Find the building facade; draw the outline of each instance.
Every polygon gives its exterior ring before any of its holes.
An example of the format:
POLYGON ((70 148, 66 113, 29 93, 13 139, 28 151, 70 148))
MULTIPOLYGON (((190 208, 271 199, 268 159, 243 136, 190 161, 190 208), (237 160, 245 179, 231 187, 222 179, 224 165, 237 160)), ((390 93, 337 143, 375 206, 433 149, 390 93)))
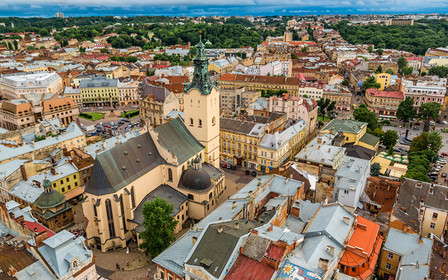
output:
POLYGON ((118 83, 118 79, 110 79, 103 77, 93 77, 93 78, 81 80, 79 85, 82 102, 83 106, 91 107, 95 107, 110 106, 111 107, 120 105, 119 104, 118 83))
POLYGON ((377 115, 390 116, 395 116, 400 102, 404 100, 404 94, 400 91, 381 91, 374 88, 371 88, 366 90, 365 98, 365 102, 369 110, 374 111, 377 115))
POLYGON ((62 93, 63 89, 62 80, 60 76, 56 73, 47 73, 44 72, 40 73, 22 73, 3 75, 0 79, 0 92, 3 98, 8 99, 15 99, 32 95, 57 94, 62 93))

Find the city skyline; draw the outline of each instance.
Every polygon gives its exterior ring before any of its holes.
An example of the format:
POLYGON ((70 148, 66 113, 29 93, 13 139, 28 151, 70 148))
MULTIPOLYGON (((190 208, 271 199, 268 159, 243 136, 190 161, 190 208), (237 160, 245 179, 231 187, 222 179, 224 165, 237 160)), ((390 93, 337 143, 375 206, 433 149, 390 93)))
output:
POLYGON ((19 17, 54 17, 56 12, 61 12, 68 16, 104 16, 113 15, 124 16, 155 15, 178 16, 202 16, 221 15, 225 16, 238 15, 252 15, 256 16, 263 15, 299 15, 364 14, 425 13, 448 13, 448 2, 440 0, 425 3, 425 7, 421 7, 421 1, 403 1, 399 0, 391 1, 378 0, 374 1, 359 1, 349 0, 336 3, 332 2, 319 0, 310 2, 301 0, 293 1, 277 1, 275 5, 265 0, 244 0, 240 1, 230 0, 224 3, 214 4, 200 0, 191 1, 179 0, 168 0, 161 4, 157 1, 149 0, 132 0, 124 2, 116 0, 108 1, 106 5, 99 1, 91 1, 81 0, 71 1, 71 4, 61 4, 58 0, 43 1, 39 0, 35 1, 26 0, 12 1, 8 0, 0 3, 0 17, 14 16, 19 17))

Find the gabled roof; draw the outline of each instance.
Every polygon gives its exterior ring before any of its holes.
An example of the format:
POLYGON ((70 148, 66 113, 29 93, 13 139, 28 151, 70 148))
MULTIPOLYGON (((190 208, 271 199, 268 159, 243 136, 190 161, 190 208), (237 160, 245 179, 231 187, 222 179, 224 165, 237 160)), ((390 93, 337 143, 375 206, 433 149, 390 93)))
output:
POLYGON ((90 179, 86 187, 86 193, 98 195, 102 195, 110 193, 114 193, 134 181, 166 161, 160 155, 149 133, 145 133, 126 142, 114 148, 97 155, 91 175, 90 179))
POLYGON ((178 163, 182 164, 204 149, 204 146, 193 136, 180 118, 176 118, 162 125, 155 128, 154 131, 159 134, 159 142, 161 146, 173 153, 177 156, 178 163))

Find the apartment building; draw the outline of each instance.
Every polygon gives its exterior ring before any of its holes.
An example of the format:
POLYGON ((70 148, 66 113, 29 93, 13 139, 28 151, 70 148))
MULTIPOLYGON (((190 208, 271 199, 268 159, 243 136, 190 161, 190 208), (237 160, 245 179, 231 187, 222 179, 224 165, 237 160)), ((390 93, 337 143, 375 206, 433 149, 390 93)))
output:
POLYGON ((253 169, 257 169, 258 165, 258 146, 265 132, 265 124, 230 118, 220 118, 220 135, 221 143, 220 147, 221 159, 223 162, 240 165, 245 168, 253 169))
POLYGON ((169 91, 165 87, 149 84, 144 84, 142 93, 141 98, 139 102, 140 118, 143 124, 147 123, 155 127, 163 124, 169 121, 167 117, 171 112, 180 110, 180 105, 177 96, 169 91))
POLYGON ((350 110, 350 109, 352 105, 352 95, 347 89, 343 89, 330 85, 326 85, 323 92, 322 98, 325 99, 329 99, 333 102, 334 101, 336 102, 335 107, 338 110, 350 110))
POLYGON ((244 111, 254 102, 262 95, 259 91, 248 91, 244 87, 231 90, 220 90, 220 109, 222 117, 233 117, 234 115, 244 111))
POLYGON ((324 85, 324 81, 319 81, 315 83, 308 83, 301 79, 292 77, 289 78, 285 77, 259 76, 232 74, 223 74, 218 80, 222 89, 233 89, 241 87, 245 87, 246 89, 251 91, 272 90, 285 90, 292 96, 301 96, 306 95, 311 98, 316 99, 320 99, 322 96, 324 85))
POLYGON ((279 167, 287 161, 292 159, 306 143, 307 133, 307 125, 305 121, 301 119, 301 120, 292 121, 290 125, 286 127, 283 131, 277 131, 271 134, 265 134, 262 139, 258 147, 258 170, 267 173, 271 170, 279 167))
POLYGON ((371 88, 366 90, 365 98, 365 102, 369 110, 373 111, 377 114, 381 116, 395 116, 400 102, 404 100, 404 96, 403 92, 399 91, 388 91, 380 90, 373 88, 371 88))
MULTIPOLYGON (((23 97, 36 96, 42 96, 46 94, 57 94, 62 93, 63 89, 62 80, 60 76, 56 73, 39 72, 41 73, 24 73, 8 74, 0 76, 0 92, 3 98, 8 99, 15 99, 23 97)), ((40 101, 40 98, 36 99, 40 101)))
POLYGON ((79 85, 82 102, 82 105, 87 107, 118 106, 119 104, 118 83, 118 79, 110 79, 103 77, 93 77, 93 78, 81 80, 79 85))
POLYGON ((404 91, 405 97, 411 97, 414 101, 414 106, 418 107, 425 103, 431 102, 435 102, 439 103, 443 105, 444 100, 447 90, 446 86, 447 84, 447 78, 436 78, 428 77, 423 79, 413 80, 403 79, 401 83, 403 91, 404 91))
POLYGON ((119 104, 120 106, 129 105, 137 105, 138 103, 139 95, 140 83, 137 81, 130 80, 126 80, 122 82, 118 81, 117 86, 119 100, 119 104))

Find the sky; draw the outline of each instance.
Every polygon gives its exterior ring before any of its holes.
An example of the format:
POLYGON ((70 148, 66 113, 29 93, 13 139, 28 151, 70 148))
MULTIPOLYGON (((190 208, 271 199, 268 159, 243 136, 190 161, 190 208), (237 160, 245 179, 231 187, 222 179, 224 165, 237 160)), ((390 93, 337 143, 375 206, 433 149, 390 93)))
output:
POLYGON ((201 0, 0 0, 0 17, 16 16, 21 17, 52 17, 57 12, 62 12, 66 16, 100 16, 113 15, 121 16, 156 15, 177 16, 246 15, 290 15, 353 14, 380 13, 384 14, 397 13, 448 13, 448 0, 334 0, 330 1, 318 0, 223 0, 219 1, 201 0))

